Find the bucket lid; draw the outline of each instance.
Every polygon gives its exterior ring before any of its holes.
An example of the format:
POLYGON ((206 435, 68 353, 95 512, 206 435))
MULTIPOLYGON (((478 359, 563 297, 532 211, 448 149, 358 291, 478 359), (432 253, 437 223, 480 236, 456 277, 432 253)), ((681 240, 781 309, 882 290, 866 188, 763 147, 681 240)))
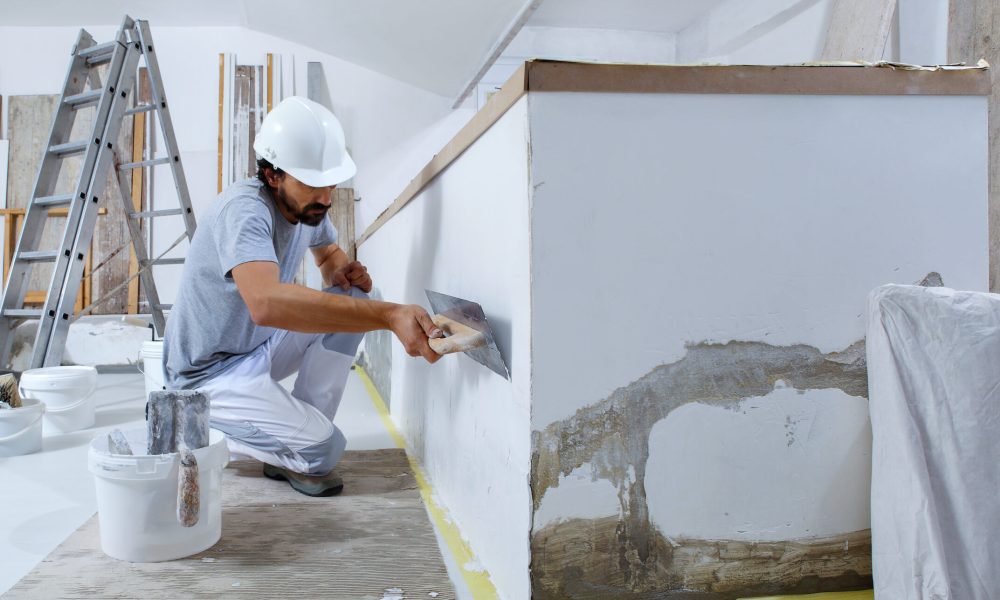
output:
POLYGON ((20 386, 27 389, 38 386, 48 387, 57 382, 62 385, 71 384, 94 384, 97 379, 97 370, 90 366, 59 366, 30 369, 23 372, 20 379, 20 386))

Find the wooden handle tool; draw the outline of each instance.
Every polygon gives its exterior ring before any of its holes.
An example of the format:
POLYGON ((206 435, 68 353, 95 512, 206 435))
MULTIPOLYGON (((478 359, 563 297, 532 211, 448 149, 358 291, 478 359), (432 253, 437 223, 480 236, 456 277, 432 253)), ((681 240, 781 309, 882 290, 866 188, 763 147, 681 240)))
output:
POLYGON ((448 337, 430 339, 429 344, 434 351, 441 355, 462 352, 485 346, 488 342, 485 334, 470 327, 439 314, 432 316, 432 320, 448 337))

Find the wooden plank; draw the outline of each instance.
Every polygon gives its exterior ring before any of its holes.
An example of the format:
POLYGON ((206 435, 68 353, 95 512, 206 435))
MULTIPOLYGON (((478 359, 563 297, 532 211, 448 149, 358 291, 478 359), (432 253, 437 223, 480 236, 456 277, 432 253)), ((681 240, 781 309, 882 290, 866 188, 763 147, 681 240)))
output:
POLYGON ((219 93, 218 116, 218 150, 217 193, 221 193, 223 185, 223 170, 224 124, 224 109, 225 101, 224 97, 225 81, 225 53, 219 53, 219 93))
MULTIPOLYGON (((134 117, 131 162, 138 162, 143 160, 146 150, 146 120, 147 113, 136 113, 134 117)), ((145 169, 131 171, 133 178, 131 187, 132 209, 138 212, 143 210, 143 201, 146 182, 146 176, 145 169)), ((138 82, 137 103, 142 104, 151 102, 151 90, 148 75, 148 69, 144 67, 138 70, 138 82)), ((137 278, 130 281, 127 293, 128 301, 127 314, 138 314, 141 293, 139 279, 137 278)), ((129 252, 129 261, 128 276, 132 278, 138 271, 138 261, 134 249, 130 247, 129 252)), ((144 229, 143 221, 140 221, 140 229, 144 229)))
MULTIPOLYGON (((963 62, 973 64, 980 59, 985 59, 992 65, 1000 65, 1000 10, 994 0, 951 0, 949 16, 949 51, 948 62, 963 62)), ((989 291, 1000 292, 1000 77, 994 76, 991 83, 989 105, 989 210, 988 214, 989 232, 989 291)))
POLYGON ((860 66, 766 66, 744 65, 722 66, 713 65, 697 66, 591 64, 553 61, 533 61, 528 64, 526 88, 531 92, 656 93, 691 94, 885 95, 988 95, 990 91, 990 72, 979 68, 944 70, 860 66))
MULTIPOLYGON (((127 248, 105 262, 106 258, 121 247, 130 243, 129 231, 127 225, 124 204, 115 171, 112 167, 104 176, 106 177, 104 192, 100 195, 101 206, 107 209, 107 214, 99 218, 95 232, 91 252, 98 264, 105 263, 92 277, 92 293, 101 298, 111 290, 123 283, 129 276, 130 253, 127 248)), ((116 145, 115 164, 127 162, 132 154, 133 117, 124 117, 116 145)), ((93 314, 127 314, 129 301, 129 287, 125 286, 106 301, 94 309, 93 314)), ((137 170, 128 170, 123 175, 129 188, 137 170)))
POLYGON ((487 103, 459 132, 418 174, 390 206, 386 208, 355 242, 358 248, 389 220, 399 212, 427 185, 442 171, 455 160, 513 106, 526 93, 526 65, 522 65, 504 85, 487 103))
POLYGON ((330 218, 338 233, 338 245, 352 260, 356 260, 355 227, 355 197, 353 188, 338 188, 333 189, 331 201, 330 218))
POLYGON ((270 53, 267 53, 266 61, 267 61, 266 67, 267 71, 266 78, 266 110, 268 114, 273 108, 274 90, 274 54, 270 53))
POLYGON ((239 181, 251 176, 256 171, 255 164, 255 156, 252 149, 253 125, 254 91, 256 72, 255 67, 250 65, 236 65, 233 89, 233 126, 232 137, 229 141, 232 149, 232 170, 234 181, 239 181))
POLYGON ((897 7, 897 0, 834 0, 833 10, 821 59, 825 61, 842 60, 876 62, 884 59, 887 43, 897 7))
POLYGON ((456 597, 413 475, 402 449, 346 452, 338 470, 345 482, 344 494, 330 498, 313 498, 293 492, 287 483, 264 479, 259 462, 239 461, 224 470, 222 485, 222 539, 211 549, 184 559, 157 563, 133 564, 112 559, 101 553, 97 517, 90 519, 8 592, 4 598, 150 598, 213 598, 232 593, 244 598, 313 598, 379 600, 389 597, 452 599, 456 597), (394 587, 402 593, 388 594, 394 587))

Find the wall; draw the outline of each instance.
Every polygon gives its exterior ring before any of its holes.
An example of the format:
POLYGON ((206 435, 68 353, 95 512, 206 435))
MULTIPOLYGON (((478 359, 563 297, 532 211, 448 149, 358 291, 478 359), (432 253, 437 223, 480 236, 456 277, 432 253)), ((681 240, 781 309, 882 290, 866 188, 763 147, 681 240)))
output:
POLYGON ((646 590, 700 590, 718 598, 856 588, 870 584, 869 484, 870 444, 864 359, 865 302, 868 291, 885 282, 914 283, 936 270, 956 289, 986 290, 986 101, 984 97, 805 96, 533 93, 529 95, 532 159, 532 482, 533 502, 532 565, 534 598, 639 597, 646 590))
MULTIPOLYGON (((450 110, 451 100, 425 91, 290 41, 237 27, 158 27, 152 22, 152 33, 158 47, 158 56, 195 212, 200 212, 216 195, 219 72, 218 53, 234 52, 241 63, 263 64, 267 52, 283 54, 285 62, 286 91, 306 95, 306 62, 322 62, 335 111, 344 123, 351 150, 360 170, 353 183, 362 199, 357 208, 360 231, 372 221, 394 198, 412 176, 471 115, 471 109, 450 110)), ((78 28, 61 27, 0 27, 0 56, 4 57, 0 71, 0 95, 59 93, 78 28)), ((180 267, 158 267, 156 274, 162 301, 171 302, 180 267)), ((154 250, 163 251, 182 231, 180 223, 162 223, 154 233, 154 250)), ((157 178, 155 191, 159 207, 168 207, 172 194, 172 181, 165 173, 157 178)), ((86 28, 100 42, 111 38, 117 28, 102 26, 86 28)))
MULTIPOLYGON (((379 294, 386 299, 429 306, 424 288, 482 303, 512 376, 510 382, 463 355, 447 356, 434 365, 407 356, 397 342, 392 341, 390 365, 380 358, 376 378, 390 378, 392 415, 407 440, 408 450, 422 462, 438 494, 503 597, 517 600, 529 596, 528 535, 530 526, 529 465, 529 405, 531 389, 528 197, 529 193, 526 102, 523 98, 409 204, 359 248, 359 258, 370 267, 379 294)), ((385 357, 387 336, 367 337, 365 353, 385 357)))
POLYGON ((677 35, 677 60, 681 63, 713 62, 739 64, 788 64, 805 62, 818 59, 822 50, 834 0, 759 0, 731 1, 707 13, 677 35))
MULTIPOLYGON (((711 62, 738 64, 792 64, 817 60, 821 56, 830 22, 835 0, 731 0, 708 12, 677 35, 677 62, 682 63, 711 62)), ((944 64, 948 62, 947 51, 948 0, 897 0, 897 14, 884 59, 914 64, 944 64)))
POLYGON ((665 33, 625 30, 535 26, 525 26, 521 30, 483 77, 478 85, 478 107, 482 107, 486 99, 486 92, 500 87, 526 60, 545 59, 643 64, 668 64, 675 61, 676 38, 675 33, 665 33))

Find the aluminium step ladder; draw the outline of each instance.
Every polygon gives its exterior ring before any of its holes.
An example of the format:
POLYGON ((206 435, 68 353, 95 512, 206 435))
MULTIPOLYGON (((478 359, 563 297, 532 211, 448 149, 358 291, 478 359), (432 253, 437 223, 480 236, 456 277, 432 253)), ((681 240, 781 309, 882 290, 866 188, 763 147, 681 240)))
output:
POLYGON ((11 265, 0 307, 0 368, 9 364, 15 326, 23 319, 38 319, 30 368, 60 365, 88 250, 94 233, 100 200, 105 191, 108 169, 115 168, 133 250, 139 263, 138 276, 149 303, 156 334, 163 336, 167 305, 160 304, 151 269, 154 265, 183 263, 183 258, 151 259, 140 226, 140 220, 180 214, 184 221, 186 239, 191 240, 196 226, 148 22, 125 17, 113 41, 97 44, 88 32, 81 30, 72 52, 72 58, 11 265), (165 148, 165 157, 116 165, 117 142, 125 117, 142 112, 156 112, 165 148), (163 164, 170 164, 180 208, 154 211, 135 211, 131 191, 122 171, 152 167, 163 164), (42 309, 24 307, 24 302, 33 266, 53 264, 51 280, 42 309), (61 243, 58 248, 39 248, 44 227, 52 207, 68 207, 61 243), (151 90, 151 102, 128 107, 129 96, 136 84, 139 63, 144 57, 151 90), (66 159, 83 156, 80 174, 71 192, 56 191, 60 171, 66 159), (89 137, 78 140, 69 139, 78 110, 94 107, 96 112, 89 137), (102 83, 100 71, 103 65, 108 66, 102 83))

